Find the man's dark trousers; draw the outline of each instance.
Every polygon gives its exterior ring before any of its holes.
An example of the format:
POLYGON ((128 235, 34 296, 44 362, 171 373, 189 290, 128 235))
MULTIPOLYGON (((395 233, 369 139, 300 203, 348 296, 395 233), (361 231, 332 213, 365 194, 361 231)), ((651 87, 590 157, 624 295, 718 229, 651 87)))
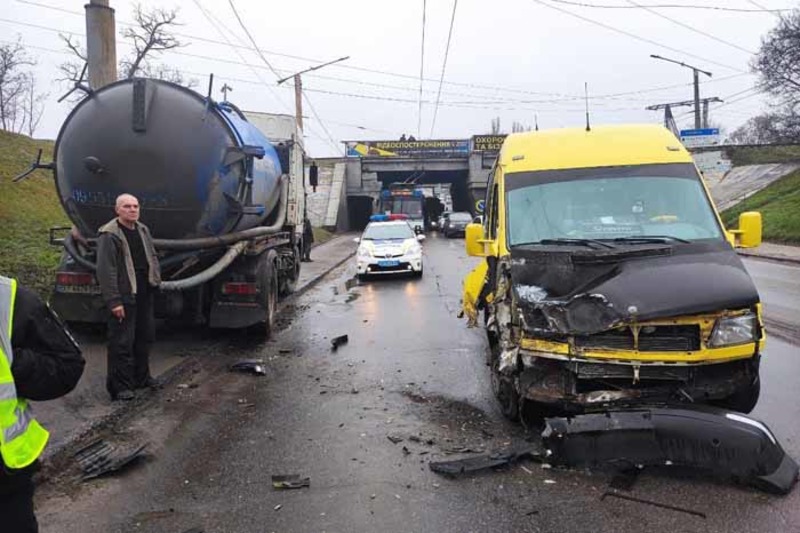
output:
POLYGON ((146 387, 151 377, 149 367, 149 350, 154 337, 153 298, 152 290, 145 289, 137 292, 135 305, 124 304, 125 317, 121 322, 109 313, 108 324, 108 337, 109 341, 108 358, 107 389, 112 398, 116 398, 118 393, 125 390, 130 391, 146 387))
MULTIPOLYGON (((0 530, 6 533, 38 533, 37 521, 35 516, 33 499, 34 491, 33 473, 36 467, 32 466, 2 477, 0 484, 0 525, 0 530)), ((4 467, 0 462, 0 469, 4 467)))

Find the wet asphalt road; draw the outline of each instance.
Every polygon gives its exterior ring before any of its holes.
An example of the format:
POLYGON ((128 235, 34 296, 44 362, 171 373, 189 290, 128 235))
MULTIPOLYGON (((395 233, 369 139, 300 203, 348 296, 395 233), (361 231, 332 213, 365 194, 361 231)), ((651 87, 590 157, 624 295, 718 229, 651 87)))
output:
MULTIPOLYGON (((352 286, 353 265, 343 266, 298 300, 286 314, 287 325, 271 343, 233 334, 211 342, 207 354, 179 387, 165 389, 137 414, 123 421, 107 438, 149 440, 151 457, 121 475, 90 482, 79 487, 64 481, 43 486, 38 501, 42 532, 187 532, 286 532, 653 531, 800 531, 800 489, 783 498, 684 473, 659 472, 642 475, 629 495, 703 513, 706 517, 607 497, 608 474, 544 469, 535 462, 453 480, 429 472, 427 462, 464 456, 458 449, 488 450, 524 441, 524 430, 501 419, 491 394, 485 359, 486 345, 481 329, 468 330, 458 317, 461 277, 477 261, 465 256, 462 240, 429 239, 426 243, 425 276, 421 279, 381 279, 352 286), (225 372, 226 364, 243 356, 267 359, 266 378, 225 372), (311 477, 311 487, 293 491, 273 491, 271 475, 296 474, 311 477), (332 352, 330 338, 348 333, 349 343, 332 352)), ((800 403, 796 398, 800 353, 797 347, 771 337, 763 366, 763 394, 756 413, 769 423, 793 457, 800 457, 800 403)), ((759 286, 775 274, 766 266, 747 262, 759 286)), ((778 297, 789 292, 771 284, 762 294, 768 314, 773 288, 778 297)), ((792 317, 790 300, 777 300, 789 310, 782 316, 792 317)))

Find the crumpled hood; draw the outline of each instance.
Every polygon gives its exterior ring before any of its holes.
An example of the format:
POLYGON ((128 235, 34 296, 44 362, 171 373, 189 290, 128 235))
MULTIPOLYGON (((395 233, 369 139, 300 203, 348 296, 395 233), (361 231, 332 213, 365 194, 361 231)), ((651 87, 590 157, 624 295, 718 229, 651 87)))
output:
POLYGON ((512 252, 511 275, 516 298, 527 329, 537 333, 590 334, 605 331, 623 323, 749 307, 760 301, 754 284, 737 254, 725 243, 712 243, 632 249, 628 247, 604 253, 582 251, 518 249, 512 252))

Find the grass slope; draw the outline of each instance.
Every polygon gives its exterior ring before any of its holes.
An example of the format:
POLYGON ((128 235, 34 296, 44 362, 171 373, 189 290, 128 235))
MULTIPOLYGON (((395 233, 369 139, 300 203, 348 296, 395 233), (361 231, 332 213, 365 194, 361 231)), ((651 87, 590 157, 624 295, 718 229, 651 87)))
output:
POLYGON ((22 182, 12 183, 14 177, 29 167, 39 149, 43 149, 42 162, 52 161, 53 142, 36 140, 20 135, 0 131, 0 251, 0 274, 16 278, 47 299, 51 289, 61 250, 48 244, 48 229, 53 226, 68 226, 69 222, 62 210, 56 193, 51 172, 37 171, 22 182))
POLYGON ((764 240, 781 243, 800 245, 800 171, 796 171, 775 182, 722 213, 723 220, 727 227, 736 227, 739 214, 746 211, 760 211, 763 218, 763 234, 764 240))

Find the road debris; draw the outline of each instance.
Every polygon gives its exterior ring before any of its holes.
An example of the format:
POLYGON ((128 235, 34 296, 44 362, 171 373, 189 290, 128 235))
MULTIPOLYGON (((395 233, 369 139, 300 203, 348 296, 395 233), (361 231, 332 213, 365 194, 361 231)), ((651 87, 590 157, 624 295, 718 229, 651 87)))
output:
POLYGON ((439 474, 455 477, 464 474, 508 465, 522 459, 530 459, 537 460, 541 458, 541 451, 537 448, 530 445, 522 448, 506 450, 496 451, 489 454, 452 461, 430 462, 429 465, 430 470, 439 474))
POLYGON ((120 444, 111 443, 103 439, 98 439, 77 451, 74 455, 83 473, 81 480, 86 481, 109 473, 118 471, 132 463, 142 455, 147 444, 139 442, 120 444))
POLYGON ((347 344, 349 340, 348 335, 340 335, 331 339, 332 351, 336 351, 341 345, 347 344))
POLYGON ((600 498, 601 501, 607 497, 611 497, 629 501, 653 506, 661 508, 680 512, 706 519, 707 517, 705 513, 690 509, 657 502, 649 500, 634 497, 617 493, 618 492, 605 492, 600 498))
POLYGON ((230 371, 255 374, 253 375, 265 376, 266 372, 264 366, 264 361, 261 359, 244 359, 237 362, 230 366, 230 371))
POLYGON ((620 410, 581 415, 570 418, 548 418, 542 436, 549 462, 557 465, 582 468, 610 467, 618 470, 620 465, 662 467, 693 467, 772 493, 785 494, 791 491, 798 478, 798 465, 782 448, 766 424, 742 414, 705 406, 681 407, 620 410))
POLYGON ((272 485, 275 490, 285 490, 298 489, 306 487, 306 488, 310 487, 310 477, 302 477, 296 474, 290 475, 272 475, 272 485))
POLYGON ((389 434, 388 436, 387 434, 387 439, 391 441, 394 444, 396 444, 403 441, 405 439, 404 438, 398 435, 393 434, 389 434))

